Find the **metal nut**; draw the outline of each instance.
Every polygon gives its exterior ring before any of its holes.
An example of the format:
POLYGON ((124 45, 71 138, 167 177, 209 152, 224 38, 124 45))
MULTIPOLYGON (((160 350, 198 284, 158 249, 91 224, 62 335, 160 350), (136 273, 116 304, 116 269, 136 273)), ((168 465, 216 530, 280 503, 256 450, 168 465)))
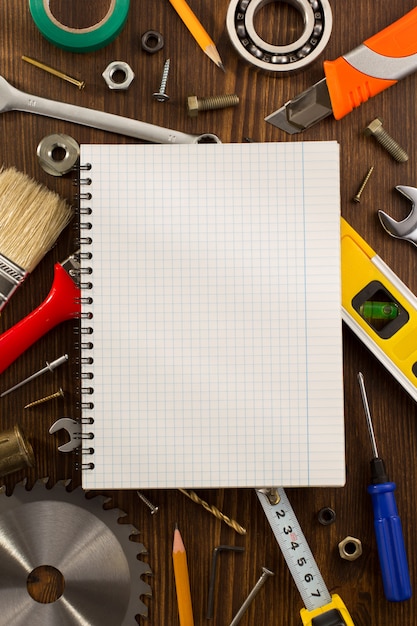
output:
POLYGON ((338 544, 339 551, 341 558, 349 561, 353 561, 360 557, 362 553, 362 545, 360 540, 352 536, 348 536, 338 544))
POLYGON ((141 41, 142 49, 150 54, 154 54, 160 50, 164 47, 164 39, 161 33, 157 31, 153 30, 147 30, 142 36, 141 41))
POLYGON ((102 75, 109 88, 113 90, 127 90, 131 84, 135 77, 135 75, 131 67, 126 62, 118 61, 113 61, 107 66, 102 75))

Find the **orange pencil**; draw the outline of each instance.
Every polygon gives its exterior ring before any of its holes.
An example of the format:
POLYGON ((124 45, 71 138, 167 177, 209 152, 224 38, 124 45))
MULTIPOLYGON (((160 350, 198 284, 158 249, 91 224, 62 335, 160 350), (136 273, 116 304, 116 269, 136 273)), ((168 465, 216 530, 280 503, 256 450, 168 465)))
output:
POLYGON ((176 11, 200 47, 214 63, 224 71, 224 67, 216 47, 214 43, 194 13, 185 0, 169 0, 169 1, 176 11))
POLYGON ((180 532, 176 526, 174 531, 173 550, 173 561, 176 589, 180 626, 194 626, 194 622, 191 598, 187 559, 184 544, 180 532))

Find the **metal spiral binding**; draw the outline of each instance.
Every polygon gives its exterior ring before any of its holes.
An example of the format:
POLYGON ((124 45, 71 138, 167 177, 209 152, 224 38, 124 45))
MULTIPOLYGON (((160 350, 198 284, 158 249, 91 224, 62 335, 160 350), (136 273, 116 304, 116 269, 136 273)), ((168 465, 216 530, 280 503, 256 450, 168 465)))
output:
MULTIPOLYGON (((83 178, 80 174, 79 182, 80 190, 78 195, 79 209, 79 245, 83 248, 80 254, 80 261, 84 263, 80 269, 80 289, 83 294, 79 300, 84 307, 90 307, 93 303, 93 298, 83 292, 93 289, 93 284, 87 277, 92 274, 92 268, 87 264, 92 258, 92 253, 84 249, 92 244, 92 237, 86 234, 92 229, 92 224, 88 219, 92 212, 91 206, 81 206, 82 202, 87 203, 92 197, 91 193, 82 189, 91 184, 92 180, 88 177, 83 178)), ((93 357, 86 354, 93 348, 93 343, 86 338, 93 336, 93 327, 87 323, 93 319, 93 313, 89 310, 83 310, 80 315, 81 321, 79 336, 79 345, 80 353, 79 364, 81 369, 80 378, 80 396, 79 409, 84 413, 94 410, 94 403, 85 396, 93 396, 94 390, 93 386, 84 386, 84 382, 93 380, 93 373, 90 368, 94 362, 93 357)), ((94 463, 80 460, 75 463, 76 468, 82 471, 94 469, 94 463)), ((77 452, 81 457, 94 454, 94 447, 80 447, 77 452)), ((81 419, 81 424, 94 424, 94 417, 88 416, 81 419)), ((80 172, 91 170, 91 164, 79 165, 80 172)), ((80 436, 84 439, 90 439, 94 437, 94 433, 84 433, 80 436)))

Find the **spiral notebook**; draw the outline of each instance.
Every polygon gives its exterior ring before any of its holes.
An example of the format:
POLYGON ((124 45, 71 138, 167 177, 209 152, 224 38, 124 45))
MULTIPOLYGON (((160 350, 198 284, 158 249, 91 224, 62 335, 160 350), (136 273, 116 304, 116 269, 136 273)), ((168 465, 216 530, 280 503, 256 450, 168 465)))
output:
POLYGON ((345 484, 340 256, 339 145, 335 142, 293 142, 201 145, 82 145, 81 150, 81 260, 84 277, 82 347, 83 407, 84 433, 92 431, 91 456, 84 459, 83 486, 90 489, 185 488, 333 485, 345 484))

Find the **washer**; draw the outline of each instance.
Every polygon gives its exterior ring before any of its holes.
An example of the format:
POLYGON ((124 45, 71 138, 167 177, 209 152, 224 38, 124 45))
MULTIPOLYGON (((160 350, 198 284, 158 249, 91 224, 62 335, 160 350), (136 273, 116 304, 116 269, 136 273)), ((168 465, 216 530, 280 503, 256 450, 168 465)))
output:
POLYGON ((79 157, 80 148, 78 143, 71 137, 67 135, 55 133, 47 136, 42 139, 38 145, 37 150, 37 154, 40 165, 46 172, 54 176, 61 176, 71 171, 75 165, 79 157), (62 159, 58 159, 54 157, 54 151, 59 148, 64 151, 64 155, 62 159))
POLYGON ((328 42, 332 31, 332 13, 328 0, 231 0, 228 8, 226 24, 230 39, 237 52, 245 60, 259 69, 270 72, 285 73, 298 71, 305 68, 320 56, 328 42), (302 15, 304 26, 303 32, 297 40, 287 45, 273 45, 263 40, 256 31, 254 25, 254 19, 258 11, 272 2, 284 2, 294 7, 302 15))

